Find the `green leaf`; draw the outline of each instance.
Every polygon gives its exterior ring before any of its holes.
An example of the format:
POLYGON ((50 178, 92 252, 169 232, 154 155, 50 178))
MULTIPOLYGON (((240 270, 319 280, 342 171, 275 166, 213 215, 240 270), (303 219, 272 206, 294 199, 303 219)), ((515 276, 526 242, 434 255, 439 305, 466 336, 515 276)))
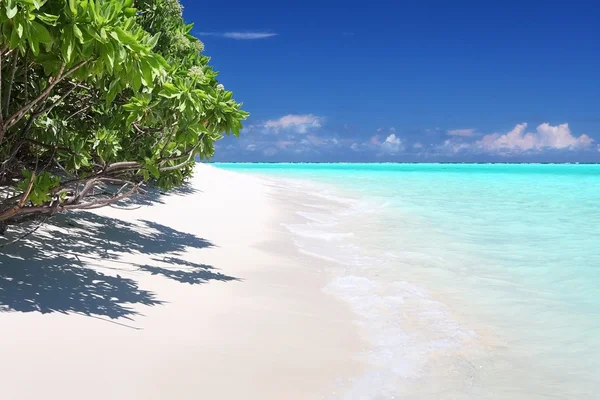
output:
POLYGON ((32 38, 28 41, 30 46, 30 47, 34 55, 37 56, 39 55, 39 43, 36 38, 32 38))
POLYGON ((69 5, 70 11, 71 11, 73 15, 77 15, 78 12, 77 7, 77 0, 69 0, 69 5))
POLYGON ((62 54, 66 63, 71 62, 73 54, 74 44, 74 42, 72 30, 69 29, 64 31, 63 38, 63 42, 61 48, 62 54))
POLYGON ((52 37, 50 33, 46 28, 46 27, 36 21, 32 21, 31 23, 31 27, 34 38, 38 41, 42 43, 51 43, 52 41, 52 37))
POLYGON ((18 10, 17 5, 13 5, 15 6, 9 8, 7 5, 6 12, 7 18, 10 19, 14 18, 17 13, 18 10))
POLYGON ((140 89, 142 85, 142 81, 141 74, 138 72, 137 72, 133 74, 132 79, 132 86, 135 92, 138 92, 140 89))
POLYGON ((110 71, 112 71, 114 67, 114 50, 110 42, 109 42, 104 45, 100 45, 102 49, 101 57, 104 59, 108 66, 110 71))
POLYGON ((152 68, 148 63, 144 62, 142 62, 141 64, 140 62, 142 76, 144 85, 147 86, 152 86, 153 82, 152 68))
POLYGON ((155 165, 153 164, 151 164, 146 166, 154 178, 159 178, 160 174, 159 168, 155 165))
POLYGON ((83 45, 84 41, 83 34, 80 28, 75 24, 73 24, 73 32, 75 37, 79 39, 80 43, 82 43, 83 45))
POLYGON ((13 28, 11 34, 10 43, 10 47, 12 48, 16 48, 19 46, 20 40, 17 30, 18 29, 13 28))
POLYGON ((161 33, 159 32, 152 36, 152 37, 148 43, 149 47, 152 49, 156 46, 161 36, 161 33))
POLYGON ((135 8, 128 8, 124 9, 124 14, 128 17, 132 17, 136 15, 137 11, 135 8))
POLYGON ((136 43, 136 40, 128 33, 124 31, 124 30, 117 26, 117 28, 116 26, 114 32, 116 35, 118 40, 125 44, 132 45, 136 43))
POLYGON ((23 38, 24 27, 23 24, 18 21, 15 21, 15 26, 17 34, 19 38, 23 38))
POLYGON ((36 18, 45 23, 48 25, 55 26, 57 21, 59 17, 58 16, 46 13, 40 13, 36 15, 36 18))

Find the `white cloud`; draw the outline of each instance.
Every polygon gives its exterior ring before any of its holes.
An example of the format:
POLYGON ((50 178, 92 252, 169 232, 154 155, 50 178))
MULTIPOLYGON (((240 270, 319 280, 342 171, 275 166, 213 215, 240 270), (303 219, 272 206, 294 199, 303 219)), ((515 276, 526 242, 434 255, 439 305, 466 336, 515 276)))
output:
POLYGON ((454 153, 464 150, 472 149, 478 146, 474 143, 471 143, 457 142, 453 140, 448 139, 443 143, 444 144, 440 147, 445 150, 449 150, 454 153))
POLYGON ((475 129, 454 129, 456 130, 451 130, 447 131, 447 134, 451 136, 456 136, 469 137, 474 135, 475 133, 475 129))
POLYGON ((263 32, 227 32, 223 34, 224 37, 233 39, 242 40, 249 40, 264 39, 272 37, 277 36, 277 33, 263 32))
POLYGON ((252 143, 247 145, 246 150, 251 151, 255 151, 257 146, 255 145, 257 144, 252 143))
POLYGON ((321 124, 324 119, 323 117, 319 117, 312 114, 296 115, 290 114, 280 118, 277 120, 269 120, 264 125, 265 128, 275 131, 276 133, 283 129, 290 129, 294 130, 298 133, 306 133, 309 129, 320 128, 321 124))
POLYGON ((481 140, 476 142, 475 146, 487 152, 502 152, 500 153, 513 152, 538 151, 550 149, 567 149, 571 150, 589 147, 593 143, 593 139, 587 135, 583 134, 577 137, 572 134, 567 123, 555 126, 545 123, 541 124, 536 128, 536 132, 526 132, 527 127, 526 123, 516 124, 513 130, 505 134, 501 134, 497 133, 484 136, 481 140))
POLYGON ((414 143, 413 148, 418 149, 422 149, 423 147, 423 145, 422 144, 417 142, 418 143, 414 143))
POLYGON ((198 35, 203 36, 214 36, 232 39, 239 40, 253 40, 270 38, 278 35, 277 33, 267 32, 226 32, 222 33, 216 32, 199 32, 198 35))
POLYGON ((266 156, 272 156, 278 153, 277 149, 273 148, 269 148, 265 150, 264 149, 263 154, 266 156))
POLYGON ((393 133, 392 132, 385 140, 381 145, 381 148, 384 152, 393 154, 403 149, 402 140, 398 137, 393 133))

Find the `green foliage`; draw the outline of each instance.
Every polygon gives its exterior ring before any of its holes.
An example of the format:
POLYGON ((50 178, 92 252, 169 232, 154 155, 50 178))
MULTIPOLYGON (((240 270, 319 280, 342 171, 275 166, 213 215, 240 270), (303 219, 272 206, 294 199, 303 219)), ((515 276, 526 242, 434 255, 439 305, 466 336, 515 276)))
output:
POLYGON ((35 212, 53 212, 58 209, 104 205, 104 200, 117 199, 125 192, 134 192, 142 183, 151 182, 165 189, 180 185, 192 172, 193 160, 210 158, 214 153, 214 143, 225 134, 238 135, 247 114, 217 80, 217 74, 209 65, 209 58, 202 53, 204 45, 190 34, 192 27, 182 19, 182 7, 177 0, 114 0, 0 0, 0 189, 16 192, 0 205, 0 223, 18 218, 5 213, 21 200, 33 172, 36 177, 28 202, 22 209, 36 205, 35 212))
MULTIPOLYGON (((33 205, 39 206, 51 200, 51 196, 50 193, 53 188, 58 186, 60 181, 60 177, 53 176, 47 172, 43 172, 42 174, 33 177, 33 183, 28 198, 33 205)), ((26 192, 31 182, 33 173, 31 171, 23 170, 22 173, 24 179, 16 185, 21 191, 26 192)))

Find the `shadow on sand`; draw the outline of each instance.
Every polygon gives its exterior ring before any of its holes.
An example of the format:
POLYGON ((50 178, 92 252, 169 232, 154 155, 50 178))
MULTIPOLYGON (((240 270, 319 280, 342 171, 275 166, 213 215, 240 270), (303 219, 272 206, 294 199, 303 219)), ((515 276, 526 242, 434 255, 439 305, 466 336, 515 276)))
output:
POLYGON ((120 276, 118 273, 134 276, 146 273, 189 284, 201 284, 212 280, 230 281, 239 279, 216 272, 212 266, 190 262, 179 257, 186 249, 200 249, 214 246, 208 241, 188 233, 181 232, 157 223, 143 220, 136 224, 87 212, 80 212, 55 217, 39 232, 15 244, 0 249, 0 312, 8 312, 75 313, 98 317, 119 318, 131 318, 138 314, 133 305, 155 306, 164 303, 152 292, 140 288, 136 280, 120 276), (137 253, 155 256, 149 259, 164 266, 137 265, 119 260, 123 255, 137 253), (104 261, 103 265, 107 273, 100 272, 99 261, 104 261), (116 264, 116 268, 105 267, 116 264))

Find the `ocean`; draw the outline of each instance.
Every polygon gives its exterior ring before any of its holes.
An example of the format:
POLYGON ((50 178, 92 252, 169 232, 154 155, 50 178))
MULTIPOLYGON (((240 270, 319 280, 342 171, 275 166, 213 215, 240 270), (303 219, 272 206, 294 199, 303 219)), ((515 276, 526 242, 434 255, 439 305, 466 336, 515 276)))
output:
POLYGON ((357 325, 372 348, 358 355, 368 366, 366 374, 354 379, 344 393, 335 395, 340 399, 584 399, 600 398, 600 165, 478 164, 214 164, 220 168, 263 176, 313 199, 297 209, 302 222, 286 225, 301 252, 330 262, 330 283, 322 289, 346 301, 357 316, 357 325))

